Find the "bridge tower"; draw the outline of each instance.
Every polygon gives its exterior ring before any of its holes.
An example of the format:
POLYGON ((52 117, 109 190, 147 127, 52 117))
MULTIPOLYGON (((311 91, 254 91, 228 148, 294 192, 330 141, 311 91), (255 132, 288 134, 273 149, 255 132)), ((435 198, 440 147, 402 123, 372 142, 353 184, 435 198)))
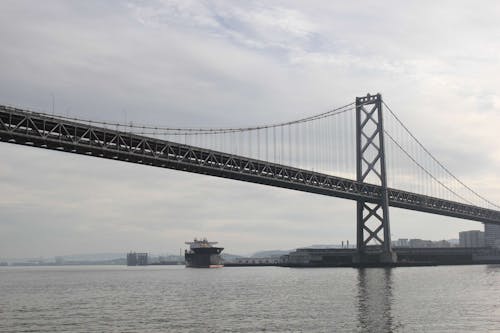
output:
POLYGON ((382 98, 380 94, 372 95, 368 94, 366 97, 356 97, 356 170, 358 182, 371 183, 381 186, 381 196, 376 202, 369 202, 361 200, 357 200, 357 255, 354 260, 360 264, 390 264, 397 260, 395 254, 391 248, 387 183, 384 144, 384 133, 382 107, 382 98))

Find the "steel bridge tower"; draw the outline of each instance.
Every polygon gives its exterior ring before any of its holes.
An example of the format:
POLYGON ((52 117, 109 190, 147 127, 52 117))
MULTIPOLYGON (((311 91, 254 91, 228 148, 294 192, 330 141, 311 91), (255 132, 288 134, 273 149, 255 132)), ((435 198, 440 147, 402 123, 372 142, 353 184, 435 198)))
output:
POLYGON ((382 107, 382 98, 380 94, 372 95, 368 94, 366 97, 356 97, 356 169, 357 181, 363 183, 372 183, 380 186, 380 196, 375 203, 357 199, 357 247, 358 253, 354 261, 360 264, 379 263, 394 263, 397 259, 391 247, 389 216, 389 206, 386 171, 386 164, 384 146, 384 133, 382 107))

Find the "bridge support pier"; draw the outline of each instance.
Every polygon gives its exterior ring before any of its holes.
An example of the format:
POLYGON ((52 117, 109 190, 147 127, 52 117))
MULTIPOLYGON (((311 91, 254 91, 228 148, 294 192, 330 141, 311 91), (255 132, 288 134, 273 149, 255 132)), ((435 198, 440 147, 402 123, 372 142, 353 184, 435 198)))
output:
POLYGON ((357 200, 357 255, 353 258, 354 264, 365 265, 390 265, 397 262, 396 254, 392 251, 390 233, 388 196, 384 144, 384 134, 382 110, 382 99, 380 94, 356 97, 356 144, 357 148, 356 155, 357 181, 364 183, 373 183, 381 186, 380 196, 376 202, 369 202, 361 200, 357 200))
POLYGON ((359 252, 353 256, 353 265, 356 267, 389 267, 394 266, 397 262, 397 254, 392 251, 388 253, 378 251, 373 253, 365 252, 359 252))

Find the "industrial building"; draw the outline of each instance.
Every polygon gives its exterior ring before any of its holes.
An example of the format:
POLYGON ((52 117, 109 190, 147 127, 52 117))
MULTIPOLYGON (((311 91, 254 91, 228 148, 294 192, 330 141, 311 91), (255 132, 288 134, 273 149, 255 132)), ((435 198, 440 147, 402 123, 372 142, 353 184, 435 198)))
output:
POLYGON ((143 266, 148 265, 148 254, 146 253, 141 253, 131 252, 127 254, 127 266, 143 266))

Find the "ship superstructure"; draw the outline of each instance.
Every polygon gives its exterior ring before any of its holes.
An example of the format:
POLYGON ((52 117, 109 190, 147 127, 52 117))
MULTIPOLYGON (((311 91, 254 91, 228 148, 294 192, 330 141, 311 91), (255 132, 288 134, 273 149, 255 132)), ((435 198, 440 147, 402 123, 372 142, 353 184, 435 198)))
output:
POLYGON ((190 249, 185 251, 185 261, 186 267, 207 268, 214 268, 223 267, 223 266, 220 254, 224 248, 214 246, 218 242, 209 242, 206 238, 199 240, 195 238, 193 242, 185 242, 185 244, 190 245, 190 249))

